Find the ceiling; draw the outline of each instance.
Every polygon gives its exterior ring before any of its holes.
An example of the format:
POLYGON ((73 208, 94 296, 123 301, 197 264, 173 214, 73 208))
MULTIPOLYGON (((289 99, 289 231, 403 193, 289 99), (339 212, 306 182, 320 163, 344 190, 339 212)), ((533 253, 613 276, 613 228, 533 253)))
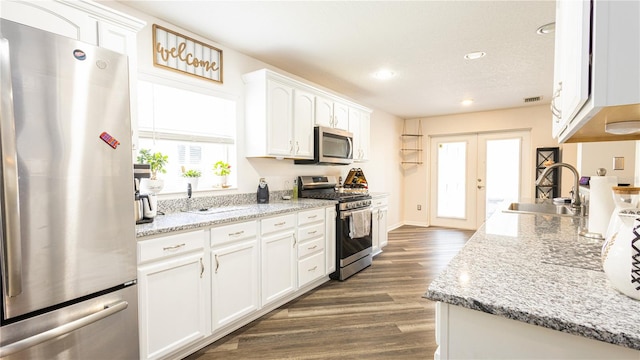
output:
POLYGON ((222 45, 233 49, 346 96, 366 106, 378 109, 401 118, 415 118, 536 105, 550 102, 553 77, 554 34, 537 35, 536 28, 555 21, 555 1, 235 1, 120 1, 120 2, 222 45), (382 68, 391 69, 396 75, 385 82, 371 75, 382 68), (477 51, 486 52, 486 56, 477 60, 466 60, 463 55, 477 51), (542 101, 525 103, 524 98, 542 96, 542 101), (460 105, 463 99, 474 99, 473 105, 460 105))

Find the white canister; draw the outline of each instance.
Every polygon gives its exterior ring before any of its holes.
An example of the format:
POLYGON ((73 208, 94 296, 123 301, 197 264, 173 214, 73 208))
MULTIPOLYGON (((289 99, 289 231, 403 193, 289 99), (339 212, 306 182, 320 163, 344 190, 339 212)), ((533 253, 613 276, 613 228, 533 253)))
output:
POLYGON ((606 275, 613 287, 622 293, 632 298, 640 300, 640 209, 629 209, 619 211, 620 225, 606 240, 602 249, 602 254, 603 268, 606 275))

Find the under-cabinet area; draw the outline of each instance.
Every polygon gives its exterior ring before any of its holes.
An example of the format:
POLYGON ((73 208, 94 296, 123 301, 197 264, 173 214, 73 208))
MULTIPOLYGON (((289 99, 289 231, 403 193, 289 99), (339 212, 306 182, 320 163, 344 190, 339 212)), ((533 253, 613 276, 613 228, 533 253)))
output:
POLYGON ((140 357, 144 359, 179 359, 237 329, 329 280, 328 275, 335 270, 335 206, 322 201, 320 207, 303 208, 299 210, 254 217, 250 219, 211 225, 203 227, 140 237, 138 243, 138 258, 140 357))

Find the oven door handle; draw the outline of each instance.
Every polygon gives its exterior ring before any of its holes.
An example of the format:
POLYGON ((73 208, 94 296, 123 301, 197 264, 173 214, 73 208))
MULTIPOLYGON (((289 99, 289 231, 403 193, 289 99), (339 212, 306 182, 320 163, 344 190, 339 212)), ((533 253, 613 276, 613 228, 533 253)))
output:
POLYGON ((352 211, 344 211, 340 212, 340 219, 343 220, 351 216, 353 212, 356 212, 364 210, 369 210, 369 215, 371 215, 371 207, 366 207, 364 208, 355 209, 352 211))

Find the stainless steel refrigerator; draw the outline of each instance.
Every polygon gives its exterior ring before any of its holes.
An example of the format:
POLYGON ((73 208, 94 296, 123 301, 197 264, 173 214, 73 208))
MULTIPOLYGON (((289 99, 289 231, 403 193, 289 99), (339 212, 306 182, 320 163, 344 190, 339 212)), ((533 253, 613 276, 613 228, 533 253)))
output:
POLYGON ((5 20, 0 18, 0 154, 3 162, 0 168, 1 194, 1 271, 2 299, 0 335, 0 358, 5 359, 137 359, 138 353, 136 262, 136 244, 133 205, 133 178, 127 57, 121 54, 5 20))

